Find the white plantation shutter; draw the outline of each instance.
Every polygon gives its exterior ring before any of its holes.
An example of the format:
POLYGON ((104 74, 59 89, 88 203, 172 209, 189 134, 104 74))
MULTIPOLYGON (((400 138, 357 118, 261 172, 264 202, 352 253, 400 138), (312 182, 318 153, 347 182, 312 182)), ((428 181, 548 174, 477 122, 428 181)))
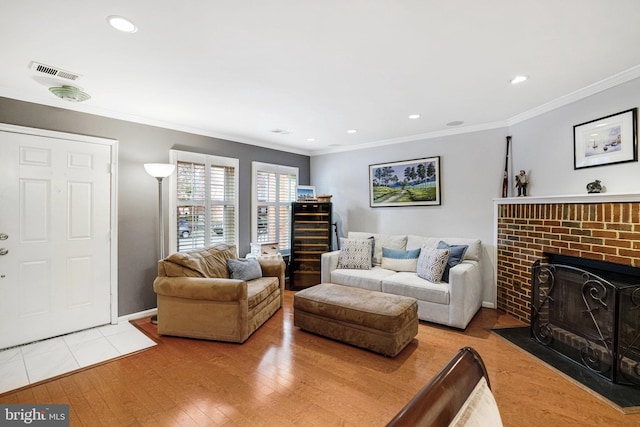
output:
POLYGON ((295 199, 297 184, 298 169, 293 167, 253 162, 253 193, 252 216, 252 243, 278 242, 281 254, 288 254, 290 250, 291 204, 295 199))
POLYGON ((180 251, 204 247, 217 243, 237 244, 237 230, 238 200, 237 196, 238 180, 238 160, 175 150, 170 150, 171 161, 176 164, 176 173, 172 178, 172 190, 175 190, 175 197, 171 196, 172 224, 173 247, 180 251))
POLYGON ((255 185, 257 197, 257 237, 252 238, 252 242, 257 243, 274 242, 278 241, 276 234, 276 230, 275 226, 276 220, 274 207, 276 200, 276 173, 271 171, 255 170, 256 177, 256 181, 255 185))
POLYGON ((205 164, 201 163, 178 161, 176 166, 177 186, 177 217, 178 243, 177 250, 179 251, 204 246, 205 236, 205 215, 206 173, 205 164))
POLYGON ((211 242, 237 243, 236 234, 232 231, 236 230, 236 214, 237 210, 236 203, 236 176, 235 172, 237 168, 225 166, 212 166, 210 170, 211 172, 211 197, 210 218, 209 225, 211 229, 211 242))
POLYGON ((288 250, 290 250, 291 235, 291 202, 296 201, 297 177, 297 169, 295 174, 291 173, 281 173, 279 177, 279 201, 280 203, 278 208, 279 222, 279 240, 282 247, 282 242, 286 240, 286 246, 283 246, 288 250))

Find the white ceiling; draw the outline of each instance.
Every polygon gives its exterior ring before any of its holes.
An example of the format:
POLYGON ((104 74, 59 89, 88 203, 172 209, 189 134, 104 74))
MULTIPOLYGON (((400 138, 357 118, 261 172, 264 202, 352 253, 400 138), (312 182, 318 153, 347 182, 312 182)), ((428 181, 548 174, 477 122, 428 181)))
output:
POLYGON ((314 154, 505 125, 545 108, 640 75, 640 1, 636 0, 279 0, 197 1, 131 0, 86 1, 2 0, 0 7, 0 96, 208 135, 306 154, 314 154), (93 97, 80 104, 56 99, 46 88, 64 82, 28 69, 32 60, 83 75, 75 82, 93 97), (140 29, 134 34, 119 33, 106 23, 108 15, 122 15, 133 21, 140 29), (531 76, 528 82, 511 86, 509 80, 518 73, 531 76), (462 120, 464 125, 453 128, 445 124, 462 120), (421 119, 406 118, 417 112, 421 119), (272 132, 277 129, 287 130, 288 134, 272 132), (355 127, 357 134, 345 133, 355 127))

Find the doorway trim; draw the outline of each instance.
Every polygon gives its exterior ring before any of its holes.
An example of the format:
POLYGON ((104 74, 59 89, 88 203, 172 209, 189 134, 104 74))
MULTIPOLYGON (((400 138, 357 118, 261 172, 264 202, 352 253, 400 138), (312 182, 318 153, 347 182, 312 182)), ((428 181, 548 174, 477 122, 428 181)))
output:
POLYGON ((117 195, 118 193, 117 180, 118 168, 118 140, 56 131, 44 129, 26 127, 15 125, 0 123, 0 131, 21 134, 60 139, 77 142, 98 144, 110 146, 110 183, 111 187, 110 198, 110 297, 110 324, 118 324, 118 239, 117 195))

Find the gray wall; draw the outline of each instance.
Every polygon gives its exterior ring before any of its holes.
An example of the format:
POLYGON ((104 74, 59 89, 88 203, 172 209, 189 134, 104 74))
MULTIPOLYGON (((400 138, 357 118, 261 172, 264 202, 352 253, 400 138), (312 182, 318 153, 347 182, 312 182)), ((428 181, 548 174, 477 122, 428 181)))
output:
POLYGON ((579 124, 640 106, 640 79, 635 79, 563 107, 511 126, 511 133, 513 137, 513 166, 516 171, 523 169, 529 172, 530 180, 529 189, 532 196, 586 194, 586 184, 596 179, 601 180, 608 193, 640 193, 640 167, 637 162, 633 162, 574 170, 573 145, 573 126, 579 124))
POLYGON ((345 235, 350 231, 363 231, 398 234, 415 234, 436 237, 460 237, 480 239, 484 244, 483 257, 483 300, 488 303, 494 301, 494 256, 492 230, 493 214, 493 198, 499 197, 504 167, 504 154, 508 129, 504 128, 449 136, 347 152, 313 156, 311 160, 311 181, 320 193, 333 194, 334 218, 339 223, 340 235, 345 235), (369 165, 386 162, 415 159, 440 155, 441 179, 441 206, 431 206, 371 208, 369 204, 369 165))
MULTIPOLYGON (((118 311, 120 316, 156 307, 156 298, 151 286, 156 274, 156 264, 158 248, 157 223, 157 181, 145 173, 143 164, 151 162, 168 162, 171 148, 235 158, 239 158, 239 253, 242 255, 250 251, 251 161, 257 161, 298 167, 300 184, 309 184, 310 169, 309 157, 235 142, 87 114, 0 97, 0 122, 16 125, 114 139, 119 140, 118 171, 118 268, 118 311)), ((165 201, 168 195, 165 190, 165 201)))

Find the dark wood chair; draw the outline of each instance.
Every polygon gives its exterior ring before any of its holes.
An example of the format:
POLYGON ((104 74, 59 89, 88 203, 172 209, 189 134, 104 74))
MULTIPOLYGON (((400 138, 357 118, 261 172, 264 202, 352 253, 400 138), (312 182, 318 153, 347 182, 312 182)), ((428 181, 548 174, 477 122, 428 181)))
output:
POLYGON ((389 427, 410 426, 448 426, 452 425, 461 426, 467 425, 502 426, 498 409, 490 389, 489 378, 484 364, 479 354, 472 347, 466 347, 459 350, 443 369, 424 387, 413 398, 389 423, 389 427))

